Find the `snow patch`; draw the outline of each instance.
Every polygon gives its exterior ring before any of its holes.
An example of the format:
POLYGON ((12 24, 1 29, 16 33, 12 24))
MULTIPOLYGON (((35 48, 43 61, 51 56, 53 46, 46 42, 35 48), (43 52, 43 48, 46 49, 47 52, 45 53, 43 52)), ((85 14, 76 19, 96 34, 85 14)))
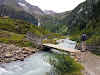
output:
POLYGON ((77 12, 79 13, 83 11, 83 8, 82 8, 77 12))
POLYGON ((18 4, 23 7, 26 11, 30 8, 26 6, 26 4, 19 2, 18 4))
POLYGON ((20 2, 18 3, 20 6, 27 7, 26 5, 20 2))

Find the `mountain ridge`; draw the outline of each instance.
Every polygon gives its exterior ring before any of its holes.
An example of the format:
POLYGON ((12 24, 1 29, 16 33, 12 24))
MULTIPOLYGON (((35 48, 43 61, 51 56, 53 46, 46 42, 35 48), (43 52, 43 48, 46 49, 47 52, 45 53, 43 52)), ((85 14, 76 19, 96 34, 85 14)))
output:
POLYGON ((7 0, 0 0, 0 5, 4 5, 13 6, 14 8, 23 10, 29 13, 30 14, 41 15, 45 13, 38 7, 30 4, 26 1, 24 0, 11 0, 13 1, 9 0, 11 1, 7 0))

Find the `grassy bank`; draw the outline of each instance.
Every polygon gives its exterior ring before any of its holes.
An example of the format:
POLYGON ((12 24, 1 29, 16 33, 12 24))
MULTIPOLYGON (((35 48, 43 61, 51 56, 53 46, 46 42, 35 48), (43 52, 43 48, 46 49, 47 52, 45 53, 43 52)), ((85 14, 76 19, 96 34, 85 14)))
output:
POLYGON ((50 61, 52 65, 53 65, 55 69, 54 69, 57 74, 58 72, 58 75, 82 75, 81 71, 84 69, 82 65, 77 62, 72 58, 68 55, 60 54, 55 54, 53 57, 52 55, 50 61), (56 59, 57 59, 57 60, 56 61, 56 59))
POLYGON ((11 32, 5 31, 0 30, 0 42, 8 44, 12 44, 23 47, 32 46, 32 43, 26 39, 24 34, 19 34, 11 32))
POLYGON ((39 36, 44 35, 50 33, 48 31, 41 27, 38 27, 31 24, 22 20, 13 19, 7 18, 0 18, 0 42, 10 44, 14 44, 19 46, 23 46, 21 47, 26 46, 33 46, 34 48, 34 44, 30 43, 32 42, 26 39, 26 34, 27 32, 31 32, 37 36, 39 36))

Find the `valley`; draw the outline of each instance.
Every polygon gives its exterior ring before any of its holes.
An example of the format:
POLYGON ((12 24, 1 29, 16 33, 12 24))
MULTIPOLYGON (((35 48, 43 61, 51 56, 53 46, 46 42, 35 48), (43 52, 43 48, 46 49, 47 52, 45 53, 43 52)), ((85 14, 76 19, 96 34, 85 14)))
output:
POLYGON ((100 1, 98 0, 87 0, 81 3, 76 7, 73 10, 67 11, 60 13, 55 12, 51 10, 46 10, 44 11, 37 6, 33 5, 29 3, 25 0, 9 0, 11 1, 5 0, 0 0, 0 75, 18 75, 16 74, 23 75, 73 75, 99 75, 99 71, 100 65, 99 67, 100 53, 100 13, 100 1), (82 40, 81 37, 84 32, 87 36, 86 43, 86 49, 89 51, 85 52, 81 52, 82 48, 81 44, 82 40), (66 52, 61 49, 66 49, 70 48, 72 50, 79 50, 79 54, 69 53, 72 52, 67 50, 67 52, 66 52), (49 48, 48 45, 53 45, 49 48), (53 46, 57 47, 55 48, 51 47, 53 46), (48 47, 44 47, 43 44, 46 46, 48 47), (86 52, 86 57, 85 55, 86 52))

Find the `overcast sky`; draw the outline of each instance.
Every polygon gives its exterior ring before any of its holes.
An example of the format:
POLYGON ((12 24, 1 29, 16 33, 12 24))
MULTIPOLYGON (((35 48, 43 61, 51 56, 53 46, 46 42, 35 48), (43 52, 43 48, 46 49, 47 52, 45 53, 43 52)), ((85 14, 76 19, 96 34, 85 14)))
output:
POLYGON ((73 9, 79 4, 84 1, 86 0, 25 0, 32 4, 38 6, 43 10, 52 10, 57 12, 61 12, 68 11, 73 9))

